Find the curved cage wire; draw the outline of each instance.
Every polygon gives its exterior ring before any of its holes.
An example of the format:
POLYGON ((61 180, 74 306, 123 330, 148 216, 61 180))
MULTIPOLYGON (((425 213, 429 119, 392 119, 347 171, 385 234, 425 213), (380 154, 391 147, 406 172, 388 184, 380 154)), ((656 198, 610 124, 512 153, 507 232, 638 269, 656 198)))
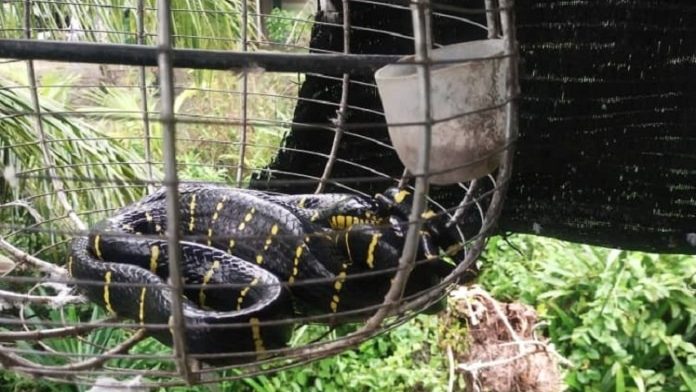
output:
MULTIPOLYGON (((4 172, 0 251, 12 261, 0 279, 0 363, 4 368, 90 386, 97 377, 144 377, 144 386, 167 386, 230 380, 281 370, 341 352, 402 323, 434 305, 457 283, 470 274, 497 220, 511 171, 512 149, 516 136, 516 52, 511 0, 489 1, 474 10, 422 0, 410 3, 397 1, 342 0, 340 11, 325 8, 333 2, 318 4, 324 13, 336 15, 323 21, 311 20, 317 5, 310 3, 293 15, 265 10, 261 1, 96 1, 10 0, 2 3, 0 52, 6 72, 0 73, 3 128, 13 130, 0 138, 4 172), (89 233, 94 225, 163 185, 167 203, 166 227, 181 227, 178 184, 211 184, 245 188, 257 172, 282 174, 288 184, 309 184, 321 195, 328 188, 369 197, 355 185, 370 180, 411 190, 414 201, 402 228, 405 239, 397 266, 305 282, 280 282, 291 290, 306 284, 378 278, 391 285, 383 300, 360 309, 326 311, 311 315, 298 313, 286 318, 224 324, 215 328, 260 328, 277 325, 290 325, 295 332, 285 346, 251 352, 205 353, 188 351, 185 335, 202 326, 184 324, 181 294, 192 285, 182 282, 180 240, 202 240, 179 230, 169 230, 169 279, 152 285, 130 284, 138 289, 166 286, 172 291, 172 316, 167 323, 152 324, 119 317, 85 299, 68 272, 71 239, 89 233), (428 57, 430 14, 487 30, 489 38, 503 37, 506 48, 503 57, 510 62, 506 99, 496 106, 506 110, 506 144, 498 152, 502 161, 496 173, 460 185, 461 204, 440 206, 428 197, 428 170, 395 178, 380 169, 338 158, 337 150, 349 135, 392 150, 388 143, 354 131, 383 127, 385 123, 353 123, 345 117, 348 109, 383 116, 381 110, 348 102, 348 85, 357 84, 376 90, 376 84, 350 78, 352 70, 372 70, 398 60, 398 56, 350 54, 352 36, 362 31, 413 40, 422 93, 427 92, 431 69, 440 65, 428 57), (411 270, 431 260, 418 258, 422 224, 437 216, 457 226, 462 257, 446 276, 422 290, 404 294, 411 270), (321 177, 281 171, 268 165, 278 151, 290 149, 281 142, 291 127, 309 125, 331 133, 334 142, 330 153, 298 149, 292 152, 325 161, 321 177), (411 9, 414 35, 350 24, 350 6, 357 3, 372 4, 386 14, 411 9), (341 72, 342 98, 336 102, 297 96, 304 75, 334 80, 341 72), (326 124, 300 124, 293 122, 292 109, 300 99, 335 108, 336 120, 326 124), (316 51, 308 55, 310 29, 318 24, 343 30, 343 52, 316 51), (370 177, 344 178, 332 174, 336 162, 371 173, 370 177), (171 331, 171 344, 164 344, 148 336, 153 331, 171 331), (350 316, 350 332, 339 334, 334 330, 343 316, 350 316), (476 23, 465 16, 486 14, 488 26, 476 23)), ((430 131, 435 122, 424 111, 423 146, 430 145, 430 131)), ((99 287, 107 297, 109 282, 96 280, 80 283, 99 287)), ((421 169, 425 169, 430 149, 420 148, 421 169)), ((428 92, 417 97, 426 109, 431 105, 428 92)))

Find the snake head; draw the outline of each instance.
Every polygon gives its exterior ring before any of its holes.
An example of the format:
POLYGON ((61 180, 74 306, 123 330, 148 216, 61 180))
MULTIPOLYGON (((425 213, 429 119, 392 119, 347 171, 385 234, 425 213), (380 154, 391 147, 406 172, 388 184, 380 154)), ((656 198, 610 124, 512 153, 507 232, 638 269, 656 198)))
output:
POLYGON ((434 245, 438 247, 442 252, 453 260, 457 264, 464 260, 465 252, 464 244, 465 239, 461 231, 457 225, 448 225, 448 219, 447 215, 439 215, 437 218, 426 220, 423 227, 425 231, 429 232, 432 237, 434 245))
POLYGON ((335 214, 340 214, 351 215, 361 220, 361 223, 376 223, 387 216, 382 210, 380 205, 376 200, 364 197, 353 196, 346 199, 338 205, 335 214))
POLYGON ((345 230, 356 224, 382 224, 389 215, 384 212, 379 202, 373 199, 352 195, 331 206, 332 207, 319 210, 312 219, 315 222, 327 222, 329 227, 335 230, 345 230))
MULTIPOLYGON (((464 253, 463 242, 463 237, 457 225, 449 223, 449 215, 444 213, 437 213, 431 210, 427 210, 421 215, 425 219, 422 227, 423 231, 429 234, 427 241, 430 241, 429 248, 434 251, 438 249, 448 255, 457 263, 463 260, 464 253)), ((396 187, 391 187, 379 194, 375 195, 375 200, 380 206, 379 208, 392 218, 392 225, 394 220, 399 221, 400 231, 406 231, 405 223, 408 222, 413 202, 413 194, 409 189, 396 187)))
POLYGON ((378 205, 379 210, 384 212, 387 215, 394 215, 403 220, 408 220, 412 206, 413 196, 412 192, 406 188, 390 187, 383 192, 375 195, 375 201, 378 205))

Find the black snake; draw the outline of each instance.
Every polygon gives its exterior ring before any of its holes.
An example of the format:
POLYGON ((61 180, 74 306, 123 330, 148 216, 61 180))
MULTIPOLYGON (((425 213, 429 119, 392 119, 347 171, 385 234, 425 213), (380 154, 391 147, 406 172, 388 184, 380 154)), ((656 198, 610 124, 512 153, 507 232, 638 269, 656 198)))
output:
MULTIPOLYGON (((286 346, 294 326, 287 319, 297 316, 320 316, 316 321, 331 323, 365 318, 375 311, 363 309, 380 304, 388 288, 403 247, 403 225, 409 208, 407 191, 391 189, 375 198, 343 194, 279 196, 260 192, 208 185, 180 185, 179 190, 179 210, 184 241, 180 244, 184 284, 183 313, 187 330, 185 335, 188 351, 195 354, 236 353, 225 362, 243 362, 256 359, 261 352, 286 346)), ((116 214, 95 226, 89 235, 73 239, 68 264, 69 272, 89 299, 116 315, 143 324, 161 324, 149 334, 170 345, 171 290, 165 285, 169 277, 165 191, 161 189, 136 203, 119 209, 116 214)), ((434 219, 422 231, 418 257, 433 260, 417 266, 407 286, 407 294, 429 288, 451 269, 451 265, 437 257, 437 252, 457 242, 458 238, 434 219)))

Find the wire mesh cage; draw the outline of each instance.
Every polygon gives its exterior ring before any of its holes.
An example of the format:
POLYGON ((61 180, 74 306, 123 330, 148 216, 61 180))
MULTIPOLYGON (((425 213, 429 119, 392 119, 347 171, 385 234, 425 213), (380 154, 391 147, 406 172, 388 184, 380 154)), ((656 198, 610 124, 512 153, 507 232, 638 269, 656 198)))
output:
POLYGON ((470 274, 497 220, 511 170, 512 148, 516 135, 516 52, 511 1, 487 1, 474 9, 422 0, 414 2, 349 0, 304 4, 294 12, 269 11, 265 1, 94 1, 12 0, 2 2, 0 39, 2 127, 2 233, 0 243, 4 271, 1 279, 0 364, 9 369, 90 386, 100 375, 119 378, 143 376, 143 386, 163 386, 231 380, 288 368, 341 352, 402 323, 422 311, 436 309, 449 289, 470 274), (337 156, 338 149, 350 137, 387 149, 395 148, 369 131, 385 124, 383 108, 363 105, 349 96, 350 86, 359 85, 377 95, 376 82, 353 77, 355 72, 370 73, 387 64, 412 70, 418 93, 401 99, 418 103, 418 121, 389 123, 390 130, 416 126, 416 163, 400 177, 337 156), (462 165, 468 167, 493 158, 497 171, 456 185, 462 201, 457 205, 440 205, 428 197, 429 181, 444 171, 430 170, 433 128, 453 118, 470 118, 493 111, 501 112, 503 143, 462 165), (457 112, 444 119, 433 114, 441 101, 431 95, 434 76, 446 65, 504 61, 504 94, 484 107, 457 112), (431 20, 439 18, 487 31, 488 39, 501 39, 503 52, 486 58, 434 57, 431 20), (411 14, 411 34, 351 24, 351 6, 371 6, 377 12, 411 14), (352 53, 363 32, 412 41, 415 57, 403 59, 391 54, 352 53), (270 165, 277 153, 291 151, 321 163, 322 173, 316 176, 283 171, 270 165), (302 128, 332 139, 329 153, 283 145, 288 131, 302 128), (304 96, 298 90, 308 76, 340 82, 340 100, 330 101, 304 96), (337 114, 330 123, 300 124, 292 117, 296 103, 303 101, 325 106, 337 114), (310 29, 339 29, 344 50, 336 52, 312 49, 310 29), (333 170, 336 165, 358 168, 368 176, 342 177, 333 170), (355 122, 348 113, 368 113, 381 119, 374 123, 355 122), (284 186, 284 193, 259 189, 259 184, 284 186), (364 192, 363 182, 383 190, 377 195, 364 192), (484 16, 487 25, 472 21, 468 15, 484 16), (326 17, 314 21, 315 6, 326 17), (315 192, 296 194, 310 186, 315 192))

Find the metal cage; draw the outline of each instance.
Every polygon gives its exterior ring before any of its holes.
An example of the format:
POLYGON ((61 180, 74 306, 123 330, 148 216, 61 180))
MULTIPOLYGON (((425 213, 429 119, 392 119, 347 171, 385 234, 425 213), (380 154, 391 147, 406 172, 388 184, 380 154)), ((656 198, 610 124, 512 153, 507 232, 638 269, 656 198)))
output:
MULTIPOLYGON (((8 102, 0 116, 3 127, 26 125, 31 135, 0 138, 4 170, 0 249, 14 264, 0 279, 0 300, 7 305, 0 315, 0 364, 7 369, 90 386, 97 377, 144 377, 143 387, 217 382, 277 371, 336 354, 404 322, 442 298, 474 266, 498 218, 510 174, 516 130, 517 56, 512 0, 488 0, 476 10, 424 0, 406 1, 341 0, 341 10, 327 10, 328 1, 322 1, 323 11, 336 13, 333 23, 277 13, 263 14, 254 1, 227 2, 144 0, 101 2, 38 0, 3 0, 0 51, 3 66, 22 70, 15 81, 4 80, 0 92, 8 102), (204 182, 221 170, 223 180, 243 188, 254 171, 268 171, 268 160, 252 159, 260 150, 271 155, 284 147, 280 143, 287 130, 296 125, 290 117, 268 112, 267 102, 291 107, 300 99, 296 87, 304 75, 343 74, 341 101, 320 103, 335 108, 337 116, 333 123, 312 124, 334 134, 332 152, 297 151, 326 161, 322 177, 297 176, 293 181, 316 186, 316 193, 325 192, 327 185, 354 193, 356 179, 332 176, 337 150, 346 134, 378 124, 355 124, 345 117, 346 110, 368 111, 381 115, 380 110, 349 102, 348 86, 356 82, 375 90, 375 84, 351 80, 352 71, 371 71, 400 59, 396 55, 350 54, 352 34, 367 31, 413 40, 422 94, 417 97, 429 111, 430 70, 439 64, 428 57, 431 14, 487 30, 489 38, 503 37, 506 45, 504 57, 511 61, 507 99, 499 104, 507 109, 506 141, 497 173, 459 185, 463 196, 459 205, 446 206, 429 203, 436 212, 454 219, 468 212, 479 216, 471 236, 461 235, 466 257, 444 280, 410 298, 401 294, 415 261, 419 230, 428 199, 428 162, 432 118, 425 112, 419 174, 393 178, 376 167, 365 168, 383 183, 412 187, 414 199, 403 251, 386 297, 351 332, 341 336, 328 332, 268 353, 249 363, 221 366, 202 365, 193 359, 205 359, 187 352, 180 300, 175 298, 171 325, 139 325, 107 315, 87 303, 72 288, 65 266, 67 245, 73 236, 89 231, 89 227, 122 206, 162 185, 166 187, 169 206, 168 227, 180 227, 175 205, 179 182, 204 182), (277 42, 269 35, 275 21, 290 24, 293 32, 319 25, 343 29, 343 53, 306 52, 310 45, 306 40, 277 42), (385 13, 411 9, 414 36, 351 25, 350 6, 357 3, 373 4, 385 13), (236 20, 229 36, 198 36, 186 33, 182 23, 213 24, 236 20), (96 70, 100 80, 43 77, 47 68, 68 74, 73 63, 96 70), (147 328, 171 328, 173 349, 142 344, 147 328), (92 100, 101 97, 100 105, 75 107, 57 105, 50 95, 52 89, 92 100), (137 102, 124 95, 125 107, 112 107, 100 92, 129 91, 137 102), (192 162, 185 157, 202 150, 214 152, 216 162, 192 162), (99 330, 122 332, 98 342, 89 335, 99 330), (485 14, 489 26, 477 24, 462 15, 485 14), (206 85, 205 78, 227 78, 229 85, 206 85), (198 137, 202 126, 226 138, 198 137), (209 100, 186 101, 186 94, 202 94, 209 100), (124 151, 137 150, 143 159, 134 162, 124 151), (120 14, 120 24, 105 21, 109 14, 120 14), (63 338, 66 345, 47 344, 53 338, 63 338), (75 351, 75 345, 89 345, 88 353, 75 351), (267 89, 266 79, 284 88, 267 89), (31 152, 41 161, 21 160, 31 152), (195 77, 205 81, 194 86, 186 83, 195 77), (205 104, 226 105, 218 111, 205 104), (148 369, 155 362, 164 364, 156 370, 148 369)), ((182 293, 177 246, 183 233, 169 232, 171 292, 182 293)), ((280 321, 302 326, 322 320, 315 317, 298 317, 280 321)), ((383 145, 383 141, 361 136, 365 140, 383 145)))

